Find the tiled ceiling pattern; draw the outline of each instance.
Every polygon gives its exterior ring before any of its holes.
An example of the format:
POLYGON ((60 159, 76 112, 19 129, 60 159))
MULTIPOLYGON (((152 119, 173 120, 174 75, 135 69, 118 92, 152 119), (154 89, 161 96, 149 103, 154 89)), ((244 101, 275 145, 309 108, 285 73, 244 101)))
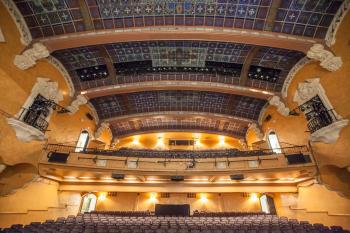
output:
POLYGON ((250 29, 259 30, 271 30, 277 32, 292 34, 311 37, 324 38, 328 26, 343 0, 283 0, 280 5, 273 26, 267 25, 267 19, 271 9, 271 0, 152 0, 35 0, 14 0, 25 19, 31 31, 33 38, 45 37, 88 30, 84 24, 81 9, 79 2, 86 6, 92 25, 94 30, 121 28, 148 27, 155 26, 201 26, 250 29))
POLYGON ((197 91, 147 91, 145 92, 141 92, 125 94, 114 95, 95 98, 90 100, 94 106, 99 116, 102 120, 119 116, 141 113, 151 112, 174 111, 172 112, 183 111, 202 112, 223 114, 245 118, 253 120, 257 120, 261 109, 265 105, 266 100, 243 96, 211 92, 197 91))
POLYGON ((262 81, 250 78, 248 80, 248 86, 264 89, 279 91, 282 89, 284 81, 288 74, 290 70, 304 55, 303 53, 282 49, 271 48, 263 47, 265 48, 260 48, 258 52, 252 61, 251 65, 258 66, 275 69, 280 71, 279 77, 275 83, 267 82, 262 81))
POLYGON ((248 127, 247 123, 241 123, 229 121, 221 120, 216 120, 208 118, 188 118, 184 119, 172 118, 167 118, 157 117, 155 118, 146 118, 139 120, 127 121, 115 122, 111 122, 111 127, 114 136, 120 136, 133 134, 142 132, 159 131, 172 131, 176 130, 187 131, 199 131, 214 132, 239 137, 244 137, 245 134, 248 127))
POLYGON ((243 44, 239 44, 222 42, 194 41, 144 41, 140 42, 134 42, 118 43, 106 45, 106 48, 114 63, 127 62, 131 61, 152 60, 152 67, 166 67, 170 66, 183 67, 205 67, 205 61, 229 62, 242 64, 251 46, 243 44))
MULTIPOLYGON (((227 75, 218 72, 219 69, 228 69, 223 67, 230 65, 243 65, 249 52, 254 47, 250 45, 222 42, 194 41, 137 41, 131 42, 108 44, 102 46, 107 52, 112 63, 114 63, 118 74, 116 78, 106 77, 108 78, 84 79, 81 76, 82 74, 79 69, 105 64, 105 60, 100 54, 97 46, 93 46, 81 48, 66 49, 54 52, 53 55, 62 62, 69 72, 76 89, 81 91, 86 89, 115 84, 149 81, 168 80, 185 80, 211 82, 220 82, 229 84, 238 85, 240 77, 240 67, 235 74, 227 75), (133 70, 140 65, 142 61, 148 62, 150 68, 160 68, 166 70, 142 74, 138 72, 127 75, 118 73, 118 68, 125 67, 126 64, 131 62, 133 70), (202 68, 211 72, 204 71, 200 71, 202 68), (179 67, 182 71, 174 69, 179 67), (196 72, 191 68, 196 68, 196 72)), ((266 90, 279 91, 281 90, 284 80, 291 67, 301 58, 306 55, 300 52, 290 50, 269 48, 261 47, 259 52, 253 60, 253 65, 276 69, 282 72, 277 82, 272 83, 265 80, 250 80, 247 85, 252 86, 266 90)))
POLYGON ((273 27, 273 31, 302 36, 320 38, 325 38, 327 30, 333 19, 333 18, 343 1, 341 0, 283 0, 277 12, 276 18, 273 27))

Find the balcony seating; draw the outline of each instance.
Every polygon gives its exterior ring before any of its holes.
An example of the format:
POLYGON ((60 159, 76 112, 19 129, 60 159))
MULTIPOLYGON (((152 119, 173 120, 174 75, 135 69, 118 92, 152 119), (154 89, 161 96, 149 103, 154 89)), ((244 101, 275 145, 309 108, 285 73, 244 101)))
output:
POLYGON ((186 217, 167 217, 145 216, 120 216, 113 214, 95 212, 93 213, 78 214, 77 216, 69 216, 66 218, 59 218, 55 221, 51 220, 42 223, 34 222, 25 226, 17 224, 1 230, 0 233, 96 233, 350 233, 350 231, 343 230, 340 226, 327 227, 322 224, 311 224, 305 221, 298 221, 294 219, 289 219, 285 217, 278 217, 274 215, 258 214, 251 214, 247 213, 241 216, 231 216, 209 217, 198 216, 186 217))
POLYGON ((202 150, 198 151, 190 150, 171 150, 163 151, 159 150, 139 149, 134 149, 122 148, 116 151, 102 150, 87 150, 82 153, 89 154, 94 154, 115 156, 124 157, 131 157, 154 158, 184 159, 205 158, 224 158, 229 157, 227 158, 242 157, 259 156, 270 155, 274 153, 270 150, 263 150, 241 151, 236 149, 218 150, 202 150))

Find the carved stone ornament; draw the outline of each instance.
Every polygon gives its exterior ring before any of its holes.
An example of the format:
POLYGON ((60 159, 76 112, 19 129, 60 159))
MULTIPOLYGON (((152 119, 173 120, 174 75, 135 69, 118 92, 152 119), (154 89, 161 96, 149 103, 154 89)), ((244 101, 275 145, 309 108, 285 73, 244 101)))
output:
POLYGON ((248 130, 252 130, 254 133, 255 131, 255 133, 259 140, 263 140, 264 136, 259 126, 255 123, 251 123, 249 126, 248 130))
POLYGON ((298 103, 298 105, 301 105, 317 95, 320 94, 324 95, 324 91, 322 87, 321 86, 319 78, 314 78, 316 79, 311 79, 305 80, 305 81, 298 84, 298 87, 296 91, 294 96, 293 101, 298 103))
MULTIPOLYGON (((317 95, 320 97, 323 103, 327 109, 334 109, 327 97, 325 91, 320 83, 318 78, 313 79, 309 79, 299 84, 293 99, 293 101, 298 103, 299 106, 311 99, 317 95)), ((349 120, 343 118, 334 111, 334 114, 338 120, 337 120, 331 124, 316 131, 310 135, 310 141, 317 142, 323 142, 328 144, 335 143, 339 137, 341 129, 347 126, 349 122, 349 120)))
POLYGON ((37 82, 34 86, 32 90, 32 94, 35 94, 35 98, 37 94, 40 94, 47 99, 52 100, 56 103, 57 103, 63 100, 63 96, 60 90, 59 89, 58 83, 47 78, 37 78, 37 82))
POLYGON ((20 120, 13 118, 7 118, 7 120, 8 124, 14 128, 16 135, 16 136, 20 141, 25 142, 29 142, 34 140, 38 141, 42 141, 46 139, 44 133, 37 129, 27 124, 20 120))
POLYGON ((277 107, 277 111, 282 115, 284 116, 288 116, 290 112, 290 109, 286 107, 284 103, 281 100, 279 96, 274 96, 269 100, 269 104, 277 107))
POLYGON ((1 164, 0 162, 0 174, 5 170, 7 166, 5 164, 1 164))
POLYGON ((111 136, 111 139, 113 137, 112 132, 110 128, 110 124, 106 122, 102 122, 100 126, 95 133, 95 135, 94 135, 96 139, 100 138, 104 130, 107 130, 109 135, 111 136))
POLYGON ((16 55, 14 61, 14 63, 19 69, 24 70, 34 66, 35 65, 37 60, 48 57, 50 54, 47 48, 41 43, 35 43, 32 47, 32 48, 26 50, 20 55, 16 55))
POLYGON ((79 106, 82 105, 86 104, 88 102, 86 98, 82 95, 78 95, 76 98, 67 108, 70 112, 69 114, 72 115, 76 113, 79 109, 79 106))
POLYGON ((336 71, 343 65, 341 57, 337 57, 333 55, 333 53, 325 49, 323 45, 319 44, 314 44, 307 53, 307 57, 308 57, 315 60, 320 61, 320 66, 330 71, 336 71))

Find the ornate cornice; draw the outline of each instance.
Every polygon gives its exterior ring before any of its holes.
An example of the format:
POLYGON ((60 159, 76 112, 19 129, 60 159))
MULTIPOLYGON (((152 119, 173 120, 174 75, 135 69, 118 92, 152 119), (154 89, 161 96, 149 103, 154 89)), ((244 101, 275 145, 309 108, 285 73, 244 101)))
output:
POLYGON ((345 0, 342 4, 338 10, 336 14, 333 18, 332 22, 328 28, 328 30, 325 38, 326 44, 329 48, 330 47, 335 44, 336 38, 336 34, 338 29, 342 22, 342 21, 349 10, 350 6, 350 0, 345 0))
POLYGON ((310 59, 306 57, 300 59, 293 67, 289 72, 286 79, 285 80, 282 89, 281 93, 283 98, 286 98, 288 94, 288 91, 289 87, 293 80, 295 75, 297 74, 299 70, 303 68, 306 64, 310 63, 310 59))
POLYGON ((31 43, 32 39, 32 37, 28 27, 22 15, 19 11, 15 3, 11 0, 3 0, 1 1, 13 19, 16 25, 19 32, 20 32, 21 38, 20 40, 23 45, 27 46, 31 43))
POLYGON ((60 61, 53 57, 54 56, 50 56, 45 59, 56 68, 61 74, 65 80, 67 84, 69 92, 69 96, 72 97, 74 96, 75 90, 75 89, 70 76, 66 69, 65 68, 60 61))

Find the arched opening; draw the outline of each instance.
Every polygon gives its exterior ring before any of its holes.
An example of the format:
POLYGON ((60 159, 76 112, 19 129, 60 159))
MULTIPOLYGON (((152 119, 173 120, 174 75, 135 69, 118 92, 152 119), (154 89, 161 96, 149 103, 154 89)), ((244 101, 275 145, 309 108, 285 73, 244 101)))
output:
POLYGON ((89 194, 84 195, 82 199, 81 208, 80 213, 90 212, 95 210, 96 206, 97 198, 94 194, 89 193, 89 194))
POLYGON ((272 131, 268 134, 268 140, 270 147, 273 151, 275 153, 281 153, 281 149, 279 141, 276 133, 272 131))
POLYGON ((75 152, 79 152, 84 151, 88 143, 89 139, 89 135, 88 131, 84 130, 83 130, 80 135, 77 142, 75 152))

